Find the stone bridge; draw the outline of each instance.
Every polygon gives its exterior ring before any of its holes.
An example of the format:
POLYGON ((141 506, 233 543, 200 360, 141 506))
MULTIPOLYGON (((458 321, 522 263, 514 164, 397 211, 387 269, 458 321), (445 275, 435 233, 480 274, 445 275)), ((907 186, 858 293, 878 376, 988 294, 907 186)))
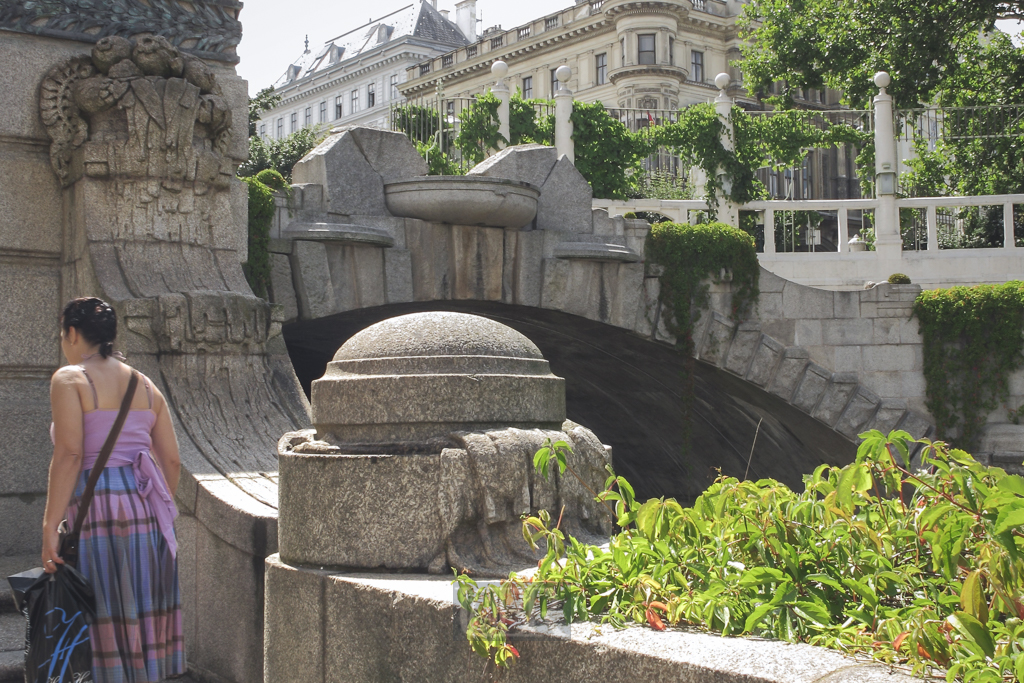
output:
MULTIPOLYGON (((920 286, 880 284, 868 290, 837 292, 805 287, 761 270, 759 302, 749 320, 730 320, 730 284, 712 284, 711 305, 696 324, 695 419, 692 454, 683 461, 679 452, 684 364, 664 323, 666 313, 658 302, 658 267, 643 260, 649 224, 592 210, 589 187, 573 166, 551 148, 529 145, 504 150, 469 173, 527 182, 541 189, 537 218, 519 230, 390 216, 384 187, 396 180, 424 174, 425 166, 402 135, 375 130, 353 129, 335 133, 296 167, 289 200, 282 196, 272 233, 272 301, 284 307, 284 336, 299 379, 306 386, 320 374, 336 348, 351 334, 380 319, 415 310, 462 310, 498 318, 532 338, 568 385, 569 418, 592 427, 613 449, 617 468, 628 475, 644 494, 694 497, 718 472, 739 476, 769 476, 794 484, 817 464, 851 458, 858 432, 902 428, 919 437, 933 434, 925 404, 921 338, 910 312, 920 286), (758 423, 761 431, 751 456, 758 423)), ((1015 426, 989 425, 982 455, 1016 465, 1021 461, 1019 430, 1015 426)), ((1024 394, 1021 381, 1014 381, 1014 394, 1024 394)))

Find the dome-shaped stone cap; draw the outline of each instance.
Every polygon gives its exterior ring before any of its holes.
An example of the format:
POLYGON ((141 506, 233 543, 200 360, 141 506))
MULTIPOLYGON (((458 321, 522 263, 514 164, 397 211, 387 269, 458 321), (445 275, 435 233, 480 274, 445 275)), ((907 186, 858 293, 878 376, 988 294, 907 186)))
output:
POLYGON ((403 315, 377 323, 356 334, 339 348, 328 368, 327 376, 339 374, 417 374, 462 373, 535 375, 550 373, 549 366, 537 346, 525 336, 505 325, 481 316, 454 312, 426 312, 403 315))

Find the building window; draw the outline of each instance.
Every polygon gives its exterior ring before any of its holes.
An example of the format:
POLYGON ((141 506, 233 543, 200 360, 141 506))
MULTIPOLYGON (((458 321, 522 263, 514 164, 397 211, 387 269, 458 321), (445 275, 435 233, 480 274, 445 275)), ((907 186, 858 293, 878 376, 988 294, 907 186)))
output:
POLYGON ((502 47, 503 43, 504 33, 490 40, 490 48, 494 49, 502 47))
POLYGON ((533 91, 532 76, 525 76, 522 80, 522 93, 523 99, 531 99, 533 96, 533 91))
POLYGON ((442 56, 441 60, 443 68, 452 67, 454 59, 452 54, 447 54, 442 56))
POLYGON ((429 73, 430 69, 430 62, 424 63, 419 66, 419 73, 421 76, 429 73))
POLYGON ((545 18, 545 30, 549 30, 555 28, 559 26, 559 15, 554 16, 545 18))
POLYGON ((304 127, 309 127, 312 123, 312 107, 306 107, 304 113, 304 127))
POLYGON ((656 63, 655 46, 655 34, 640 34, 638 37, 638 64, 645 65, 652 65, 656 63))
POLYGON ((342 118, 343 114, 343 97, 339 95, 335 97, 335 120, 342 118))
POLYGON ((607 82, 607 53, 603 53, 595 56, 595 68, 596 76, 595 81, 596 85, 601 85, 607 82))
POLYGON ((668 39, 669 59, 669 64, 674 66, 674 38, 670 35, 668 39))
POLYGON ((557 92, 559 87, 559 83, 557 79, 556 74, 557 69, 550 69, 551 89, 551 96, 554 97, 557 92))
POLYGON ((698 82, 704 82, 704 53, 700 51, 691 51, 691 80, 698 82))
POLYGON ((261 124, 259 128, 259 134, 261 138, 266 138, 266 124, 261 124))
POLYGON ((522 40, 531 37, 531 26, 526 26, 524 27, 520 27, 517 32, 517 39, 522 40))
POLYGON ((390 97, 393 101, 399 99, 400 95, 398 87, 398 74, 394 74, 390 76, 390 97))
POLYGON ((359 111, 359 90, 351 90, 351 97, 350 114, 354 114, 359 111))
POLYGON ((282 139, 284 136, 284 125, 283 118, 278 118, 276 126, 276 135, 277 139, 282 139))
POLYGON ((809 154, 803 161, 801 177, 802 175, 802 199, 811 199, 813 189, 811 167, 811 160, 809 154))
POLYGON ((296 132, 298 125, 298 113, 294 112, 290 114, 290 133, 296 132))
POLYGON ((327 103, 328 102, 324 101, 319 104, 318 123, 323 123, 327 122, 327 103))
POLYGON ((367 84, 367 108, 371 108, 375 106, 375 83, 367 84))
POLYGON ((466 48, 467 58, 477 57, 478 48, 477 45, 471 45, 466 48))

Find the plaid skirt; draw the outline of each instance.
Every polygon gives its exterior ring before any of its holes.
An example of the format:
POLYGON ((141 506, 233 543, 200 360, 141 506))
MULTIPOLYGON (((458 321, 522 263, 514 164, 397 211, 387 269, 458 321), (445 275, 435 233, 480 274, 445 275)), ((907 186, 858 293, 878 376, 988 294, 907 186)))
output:
MULTIPOLYGON (((97 683, 152 683, 186 672, 177 564, 157 524, 149 504, 138 492, 132 466, 106 468, 97 483, 93 500, 80 536, 78 568, 95 589, 98 618, 89 630, 93 662, 93 680, 97 683)), ((68 511, 68 520, 71 525, 89 472, 83 471, 68 511)))

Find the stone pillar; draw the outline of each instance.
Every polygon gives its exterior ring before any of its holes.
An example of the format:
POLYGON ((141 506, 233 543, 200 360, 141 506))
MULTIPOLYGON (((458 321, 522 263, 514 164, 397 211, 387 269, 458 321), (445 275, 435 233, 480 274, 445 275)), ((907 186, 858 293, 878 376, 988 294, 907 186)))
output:
POLYGON ((562 64, 556 71, 556 77, 559 82, 559 89, 555 96, 555 145, 559 158, 566 156, 570 162, 574 163, 574 153, 573 124, 571 120, 573 109, 573 94, 566 84, 571 76, 571 68, 562 64))
POLYGON ((879 94, 874 98, 875 132, 875 186, 878 205, 875 214, 875 228, 876 232, 875 247, 880 257, 888 259, 901 259, 902 239, 900 234, 899 217, 895 196, 897 173, 897 158, 893 114, 893 98, 884 89, 892 82, 887 72, 878 72, 874 77, 874 83, 879 89, 879 94))
MULTIPOLYGON (((733 102, 732 98, 727 95, 726 90, 732 80, 727 73, 719 73, 714 80, 720 92, 715 101, 716 111, 724 126, 721 141, 726 150, 731 151, 735 150, 731 113, 733 102)), ((732 179, 723 173, 720 168, 719 175, 722 185, 722 193, 717 199, 717 219, 734 227, 739 227, 738 209, 727 197, 727 193, 731 191, 732 179)))
POLYGON ((504 140, 498 142, 499 149, 504 149, 510 140, 510 119, 509 108, 510 92, 505 80, 508 70, 508 66, 504 61, 498 60, 492 64, 491 71, 497 80, 491 91, 500 101, 497 114, 499 127, 499 133, 504 140))

